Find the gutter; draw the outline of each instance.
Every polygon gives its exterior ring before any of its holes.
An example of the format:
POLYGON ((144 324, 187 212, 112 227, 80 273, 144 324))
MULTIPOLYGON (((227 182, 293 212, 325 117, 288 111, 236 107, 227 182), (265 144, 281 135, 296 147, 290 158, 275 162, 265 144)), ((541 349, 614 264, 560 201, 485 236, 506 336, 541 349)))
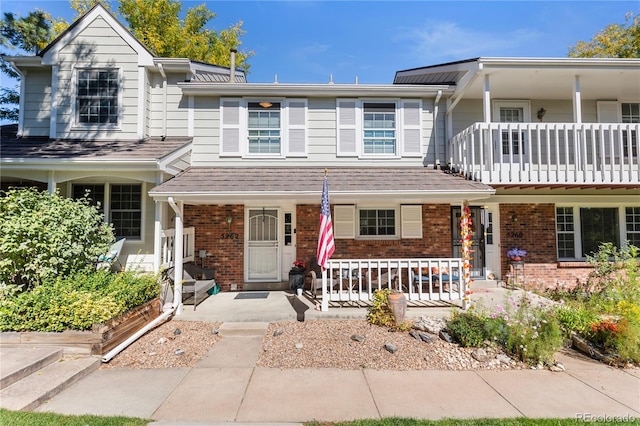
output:
MULTIPOLYGON (((436 161, 435 162, 435 168, 440 170, 440 163, 438 147, 437 130, 437 121, 439 110, 439 102, 441 98, 442 94, 442 90, 438 90, 437 95, 434 102, 433 123, 433 133, 434 137, 433 140, 435 141, 434 148, 436 161)), ((446 145, 446 139, 445 142, 446 145)))
POLYGON ((156 63, 163 80, 163 90, 162 94, 163 98, 162 103, 163 107, 162 108, 162 120, 163 124, 162 131, 161 140, 165 140, 167 132, 166 130, 167 128, 167 77, 163 65, 160 63, 156 63))

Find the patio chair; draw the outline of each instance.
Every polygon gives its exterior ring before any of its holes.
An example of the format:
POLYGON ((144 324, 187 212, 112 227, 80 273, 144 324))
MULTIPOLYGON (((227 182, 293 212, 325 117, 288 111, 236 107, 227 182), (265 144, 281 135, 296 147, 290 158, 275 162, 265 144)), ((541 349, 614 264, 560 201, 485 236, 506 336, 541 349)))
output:
POLYGON ((317 296, 317 291, 322 289, 322 278, 317 278, 316 272, 313 270, 310 271, 311 278, 310 291, 312 295, 312 296, 315 300, 317 296))
MULTIPOLYGON (((195 312, 197 305, 207 298, 210 294, 209 290, 213 288, 216 284, 215 277, 215 271, 200 268, 191 264, 185 264, 183 271, 182 292, 184 305, 192 304, 195 312), (191 274, 199 276, 203 273, 204 279, 196 280, 191 274), (204 272, 195 272, 199 270, 204 272)), ((173 266, 163 271, 162 275, 163 287, 161 290, 163 300, 163 304, 173 301, 173 291, 175 283, 175 270, 173 266)))
POLYGON ((107 253, 99 256, 96 263, 96 270, 102 269, 109 270, 113 270, 114 267, 116 267, 115 272, 120 271, 124 268, 119 259, 119 256, 123 247, 126 238, 122 238, 113 244, 112 244, 109 249, 107 253))

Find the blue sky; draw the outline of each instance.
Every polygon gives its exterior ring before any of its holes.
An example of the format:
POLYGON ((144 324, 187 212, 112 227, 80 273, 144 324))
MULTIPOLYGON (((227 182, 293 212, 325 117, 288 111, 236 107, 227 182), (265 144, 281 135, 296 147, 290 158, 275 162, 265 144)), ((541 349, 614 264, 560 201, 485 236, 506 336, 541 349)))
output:
MULTIPOLYGON (((280 83, 328 83, 331 74, 335 83, 351 83, 358 77, 360 83, 392 83, 395 71, 399 70, 482 56, 566 57, 570 45, 580 40, 587 40, 610 23, 625 23, 625 12, 640 12, 639 1, 431 1, 249 1, 207 1, 208 8, 218 15, 209 23, 213 28, 223 29, 241 20, 246 32, 241 49, 256 52, 251 59, 250 82, 272 82, 276 74, 280 83)), ((37 7, 46 10, 56 17, 74 18, 75 14, 70 8, 67 0, 0 0, 1 11, 23 15, 37 7)), ((185 10, 205 1, 182 1, 185 10)))

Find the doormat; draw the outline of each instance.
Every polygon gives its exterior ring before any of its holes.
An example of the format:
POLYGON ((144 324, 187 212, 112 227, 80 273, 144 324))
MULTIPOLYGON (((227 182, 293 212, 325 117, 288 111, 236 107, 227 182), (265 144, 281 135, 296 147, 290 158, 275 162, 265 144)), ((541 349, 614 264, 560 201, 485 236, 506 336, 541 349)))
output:
POLYGON ((235 299, 265 299, 267 298, 269 293, 267 292, 242 292, 237 294, 234 298, 235 299))

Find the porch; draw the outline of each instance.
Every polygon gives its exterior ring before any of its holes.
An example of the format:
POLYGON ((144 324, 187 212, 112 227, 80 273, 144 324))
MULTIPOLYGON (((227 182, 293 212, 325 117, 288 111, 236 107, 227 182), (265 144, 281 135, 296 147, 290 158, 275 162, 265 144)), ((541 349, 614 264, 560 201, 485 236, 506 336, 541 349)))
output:
POLYGON ((640 155, 638 147, 638 135, 640 131, 640 124, 620 123, 510 123, 481 122, 475 123, 454 136, 448 144, 452 168, 470 179, 490 185, 528 185, 535 184, 556 185, 560 184, 581 185, 606 184, 613 185, 636 185, 640 178, 640 155))
MULTIPOLYGON (((331 307, 366 307, 372 302, 375 291, 386 288, 403 292, 406 296, 410 306, 433 307, 447 307, 458 306, 464 309, 468 306, 465 297, 468 286, 462 258, 399 258, 397 259, 349 259, 329 260, 327 269, 317 278, 319 286, 316 298, 311 297, 310 288, 316 284, 310 278, 310 272, 306 270, 305 290, 312 307, 325 312, 331 307)), ((184 228, 181 244, 176 244, 176 234, 173 229, 161 231, 161 264, 165 267, 174 265, 173 254, 175 247, 182 246, 182 264, 195 261, 194 228, 184 228)), ((176 297, 183 291, 180 287, 175 293, 176 297)), ((177 268, 181 274, 183 268, 177 268)))

